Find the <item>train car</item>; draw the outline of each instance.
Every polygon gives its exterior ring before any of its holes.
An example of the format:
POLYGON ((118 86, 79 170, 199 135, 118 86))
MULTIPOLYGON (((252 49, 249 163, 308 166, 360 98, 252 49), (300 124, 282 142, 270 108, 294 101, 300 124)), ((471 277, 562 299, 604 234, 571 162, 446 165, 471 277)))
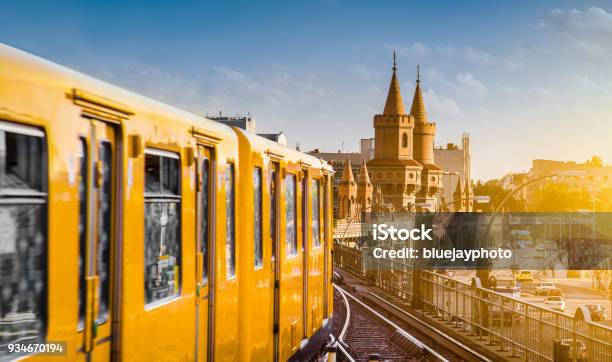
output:
MULTIPOLYGON (((236 130, 239 135, 241 168, 240 173, 247 176, 242 179, 240 189, 246 191, 244 202, 253 206, 241 209, 243 220, 255 220, 241 231, 247 235, 244 239, 248 244, 240 246, 254 252, 253 257, 242 261, 240 267, 249 271, 241 282, 241 298, 249 307, 242 310, 241 320, 251 324, 242 330, 241 339, 254 346, 252 354, 240 356, 242 360, 266 360, 265 356, 276 355, 283 361, 305 347, 330 316, 329 281, 331 262, 329 258, 329 212, 324 211, 324 205, 329 206, 329 187, 332 183, 330 169, 321 160, 287 148, 276 143, 241 130, 236 130), (273 330, 277 333, 272 336, 264 332, 273 330)), ((316 337, 319 341, 328 334, 321 329, 316 337)))
POLYGON ((329 330, 332 311, 331 272, 331 167, 319 160, 262 138, 146 98, 99 81, 12 48, 0 44, 0 359, 57 360, 59 355, 68 360, 170 360, 227 361, 308 359, 309 354, 317 350, 329 330))

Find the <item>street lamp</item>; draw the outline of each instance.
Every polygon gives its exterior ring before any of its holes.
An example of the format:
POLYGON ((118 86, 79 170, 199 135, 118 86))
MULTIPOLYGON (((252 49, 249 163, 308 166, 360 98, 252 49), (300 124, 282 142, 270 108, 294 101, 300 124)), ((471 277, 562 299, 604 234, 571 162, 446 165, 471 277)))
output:
POLYGON ((468 201, 473 201, 480 204, 490 203, 492 201, 491 200, 490 196, 486 195, 480 195, 476 196, 470 197, 459 199, 461 200, 454 200, 446 203, 442 205, 438 208, 437 213, 442 212, 445 207, 459 202, 468 201))

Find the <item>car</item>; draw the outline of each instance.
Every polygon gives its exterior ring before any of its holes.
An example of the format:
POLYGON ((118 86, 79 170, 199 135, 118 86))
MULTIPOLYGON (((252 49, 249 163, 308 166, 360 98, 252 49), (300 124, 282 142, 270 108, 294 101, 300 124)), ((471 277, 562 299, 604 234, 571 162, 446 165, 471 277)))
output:
POLYGON ((586 306, 589 310, 591 314, 591 320, 596 321, 601 321, 606 319, 607 315, 604 307, 600 304, 587 304, 586 306))
POLYGON ((531 271, 527 270, 521 270, 516 276, 516 281, 523 282, 533 282, 533 274, 531 271))
POLYGON ((549 292, 556 289, 556 285, 552 282, 542 281, 535 287, 535 294, 538 295, 548 295, 549 292))
POLYGON ((563 297, 559 296, 550 296, 545 299, 544 304, 549 308, 557 310, 564 312, 565 310, 565 301, 563 297))
POLYGON ((564 298, 564 294, 561 288, 554 288, 550 290, 549 289, 547 296, 547 297, 560 296, 560 297, 564 298))

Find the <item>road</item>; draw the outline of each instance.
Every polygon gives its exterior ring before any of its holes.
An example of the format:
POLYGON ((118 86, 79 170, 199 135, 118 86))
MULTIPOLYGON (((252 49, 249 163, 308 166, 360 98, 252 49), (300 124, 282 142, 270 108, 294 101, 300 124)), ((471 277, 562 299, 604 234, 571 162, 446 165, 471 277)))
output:
POLYGON ((554 282, 556 286, 562 290, 564 294, 566 303, 565 314, 573 316, 577 308, 584 304, 600 304, 604 306, 608 315, 606 321, 598 322, 612 327, 611 315, 612 305, 607 295, 601 295, 596 290, 591 287, 592 283, 591 278, 573 278, 545 276, 539 271, 534 271, 536 277, 533 283, 527 282, 521 284, 521 299, 540 305, 544 306, 544 300, 547 296, 535 296, 535 286, 541 281, 547 281, 554 282))
MULTIPOLYGON (((598 291, 591 287, 592 281, 590 277, 574 278, 567 278, 564 271, 557 271, 555 277, 551 276, 549 271, 547 276, 541 270, 532 270, 535 277, 533 282, 525 282, 519 283, 521 287, 521 299, 537 305, 544 306, 544 300, 547 296, 541 295, 539 296, 535 295, 535 286, 541 281, 547 281, 554 282, 557 287, 562 289, 565 297, 566 305, 565 314, 574 316, 576 309, 583 304, 599 304, 603 305, 607 313, 607 320, 596 322, 612 327, 612 304, 607 294, 601 295, 598 291)), ((465 282, 470 282, 474 274, 474 271, 457 271, 455 278, 465 282)), ((509 278, 513 274, 509 271, 495 270, 490 273, 498 278, 509 278)))

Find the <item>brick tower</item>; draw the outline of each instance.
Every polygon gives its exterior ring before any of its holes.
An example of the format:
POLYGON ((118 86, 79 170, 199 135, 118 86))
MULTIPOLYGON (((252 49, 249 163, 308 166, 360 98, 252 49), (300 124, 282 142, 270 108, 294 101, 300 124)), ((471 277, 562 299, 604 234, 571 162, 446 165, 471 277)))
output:
POLYGON ((375 130, 375 147, 374 158, 366 164, 372 176, 372 183, 376 188, 380 187, 385 202, 391 204, 394 210, 413 210, 416 198, 416 193, 420 186, 422 166, 413 159, 413 140, 414 118, 406 113, 401 95, 399 83, 396 72, 397 70, 394 52, 393 72, 383 113, 374 116, 373 122, 375 130))
POLYGON ((364 159, 362 159, 362 164, 359 173, 357 181, 357 203, 358 211, 367 213, 371 212, 373 200, 372 201, 373 193, 373 186, 370 180, 366 164, 364 159))
POLYGON ((429 122, 420 86, 420 77, 419 66, 417 66, 417 73, 416 86, 410 114, 414 119, 414 144, 413 151, 414 159, 422 165, 421 182, 420 188, 417 190, 416 199, 417 204, 421 205, 417 210, 423 210, 436 211, 438 196, 442 188, 442 178, 443 170, 434 163, 434 143, 436 132, 436 124, 433 122, 429 122))
POLYGON ((339 210, 338 215, 339 219, 350 219, 355 216, 357 207, 356 203, 357 193, 357 184, 354 179, 349 159, 348 156, 344 166, 342 177, 338 186, 338 190, 339 210))

